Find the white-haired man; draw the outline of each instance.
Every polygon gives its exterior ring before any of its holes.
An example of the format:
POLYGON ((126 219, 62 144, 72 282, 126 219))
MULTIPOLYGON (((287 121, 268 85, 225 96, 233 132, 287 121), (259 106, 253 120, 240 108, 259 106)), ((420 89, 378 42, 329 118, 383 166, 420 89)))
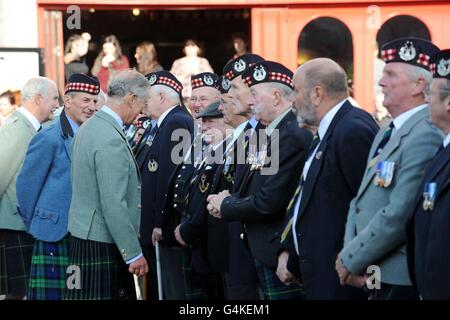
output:
POLYGON ((169 71, 159 71, 146 76, 151 85, 150 95, 147 104, 147 111, 149 116, 157 121, 150 134, 151 139, 141 142, 146 144, 137 152, 136 157, 142 177, 142 201, 141 242, 144 250, 144 254, 151 263, 152 273, 156 274, 154 246, 158 240, 161 246, 162 277, 165 299, 185 299, 184 279, 182 273, 182 249, 172 247, 177 245, 173 230, 180 223, 172 220, 177 218, 177 204, 171 201, 170 193, 173 177, 178 165, 183 159, 183 155, 175 152, 174 156, 179 159, 172 158, 172 150, 181 142, 187 147, 191 144, 194 124, 192 118, 181 104, 182 85, 169 71))
POLYGON ((22 106, 11 115, 6 124, 0 128, 0 143, 1 147, 0 160, 0 288, 0 294, 6 294, 12 298, 21 298, 26 295, 33 247, 33 237, 27 234, 24 223, 18 213, 16 191, 16 179, 23 162, 28 146, 32 138, 40 129, 42 123, 49 119, 50 115, 58 106, 58 93, 55 83, 46 77, 37 77, 29 80, 22 89, 22 106))
POLYGON ((442 141, 442 136, 435 127, 432 127, 428 119, 428 106, 425 100, 425 93, 431 81, 431 74, 428 69, 430 56, 439 50, 430 41, 414 38, 401 38, 385 44, 382 48, 382 56, 386 63, 379 84, 382 88, 384 96, 383 103, 393 118, 389 125, 379 131, 369 152, 367 167, 356 197, 351 201, 347 220, 343 248, 336 259, 336 268, 342 285, 347 284, 362 287, 365 283, 366 273, 373 273, 378 267, 382 278, 375 281, 371 294, 371 298, 380 300, 417 299, 417 294, 412 286, 408 272, 405 245, 405 224, 409 213, 413 210, 415 194, 421 183, 426 168, 442 141))

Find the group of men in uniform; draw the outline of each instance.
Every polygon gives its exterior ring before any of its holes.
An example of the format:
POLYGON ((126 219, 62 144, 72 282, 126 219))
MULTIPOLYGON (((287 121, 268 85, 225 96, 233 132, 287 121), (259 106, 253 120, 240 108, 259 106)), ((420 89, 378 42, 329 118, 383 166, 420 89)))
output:
POLYGON ((381 52, 386 65, 379 83, 385 96, 384 104, 394 119, 381 130, 370 114, 353 105, 349 96, 345 71, 331 59, 319 58, 306 62, 293 73, 283 65, 254 54, 246 54, 227 62, 222 76, 207 72, 192 76, 192 93, 188 110, 183 103, 181 83, 169 71, 157 71, 144 76, 132 70, 120 72, 109 83, 105 107, 94 113, 99 86, 97 79, 80 74, 73 75, 66 86, 63 112, 55 123, 36 134, 54 106, 56 86, 46 78, 31 79, 23 89, 23 105, 0 131, 0 140, 10 158, 0 154, 0 292, 20 296, 26 293, 29 299, 136 299, 134 276, 145 276, 143 296, 157 300, 159 280, 165 299, 211 300, 238 299, 298 300, 305 299, 450 299, 450 279, 446 272, 450 263, 450 256, 445 249, 448 220, 450 104, 450 50, 441 51, 429 41, 415 38, 400 38, 385 44, 381 52), (141 111, 152 120, 132 148, 122 127, 131 124, 141 111))

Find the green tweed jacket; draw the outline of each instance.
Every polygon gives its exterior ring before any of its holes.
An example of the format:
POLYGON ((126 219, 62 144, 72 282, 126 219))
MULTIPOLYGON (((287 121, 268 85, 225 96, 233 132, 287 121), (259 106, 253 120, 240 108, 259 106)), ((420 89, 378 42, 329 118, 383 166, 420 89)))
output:
POLYGON ((21 231, 25 231, 25 226, 20 215, 19 216, 17 207, 18 205, 16 194, 16 180, 24 159, 29 144, 32 138, 37 132, 29 120, 20 112, 16 110, 8 119, 6 124, 0 128, 0 229, 5 229, 21 231))
POLYGON ((141 209, 140 175, 131 149, 122 130, 115 119, 103 111, 98 111, 93 117, 83 124, 74 138, 72 158, 72 199, 69 214, 69 232, 77 238, 116 244, 124 260, 129 260, 142 253, 138 238, 141 209))

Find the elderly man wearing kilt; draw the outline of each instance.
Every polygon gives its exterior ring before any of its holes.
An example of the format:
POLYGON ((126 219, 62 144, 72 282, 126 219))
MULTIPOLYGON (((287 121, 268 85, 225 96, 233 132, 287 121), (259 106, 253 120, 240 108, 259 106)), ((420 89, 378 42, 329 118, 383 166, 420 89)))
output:
POLYGON ((72 235, 69 256, 70 273, 64 299, 102 300, 109 299, 136 299, 133 275, 144 276, 148 271, 148 266, 139 243, 140 213, 140 175, 133 154, 122 129, 124 124, 130 124, 142 110, 149 97, 149 83, 145 77, 133 70, 120 71, 109 83, 106 105, 83 125, 78 132, 73 143, 72 170, 72 198, 69 214, 69 231, 72 235))
POLYGON ((51 113, 58 105, 58 93, 55 83, 49 79, 42 77, 30 79, 24 86, 22 90, 22 106, 8 118, 7 124, 0 128, 0 143, 1 147, 0 158, 0 295, 7 294, 6 299, 21 299, 26 295, 29 276, 30 264, 34 241, 33 237, 25 232, 25 226, 18 213, 17 205, 16 186, 17 176, 21 167, 29 144, 32 138, 41 128, 41 124, 49 118, 51 113))
POLYGON ((59 300, 63 298, 66 285, 66 272, 68 265, 69 237, 67 229, 68 217, 72 191, 71 186, 71 161, 70 157, 73 138, 80 126, 84 122, 94 114, 100 86, 98 80, 83 74, 73 74, 68 80, 64 97, 64 109, 55 123, 39 132, 31 141, 21 170, 17 179, 17 196, 21 216, 28 232, 36 239, 32 254, 30 279, 27 296, 28 300, 59 300))

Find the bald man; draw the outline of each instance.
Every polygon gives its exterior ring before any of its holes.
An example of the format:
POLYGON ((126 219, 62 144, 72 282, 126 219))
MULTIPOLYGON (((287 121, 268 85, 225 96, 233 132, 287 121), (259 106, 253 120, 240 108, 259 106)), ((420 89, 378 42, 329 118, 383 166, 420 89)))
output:
POLYGON ((345 71, 333 59, 319 58, 310 61, 298 68, 294 76, 294 92, 291 97, 300 123, 319 127, 309 151, 308 158, 303 169, 297 191, 288 208, 288 220, 282 236, 282 249, 278 261, 277 275, 286 285, 298 280, 303 283, 306 299, 352 299, 363 298, 365 293, 360 289, 340 286, 338 277, 334 269, 336 256, 343 245, 345 226, 350 201, 355 196, 363 176, 370 147, 379 127, 367 112, 356 107, 348 100, 349 96, 345 71))

